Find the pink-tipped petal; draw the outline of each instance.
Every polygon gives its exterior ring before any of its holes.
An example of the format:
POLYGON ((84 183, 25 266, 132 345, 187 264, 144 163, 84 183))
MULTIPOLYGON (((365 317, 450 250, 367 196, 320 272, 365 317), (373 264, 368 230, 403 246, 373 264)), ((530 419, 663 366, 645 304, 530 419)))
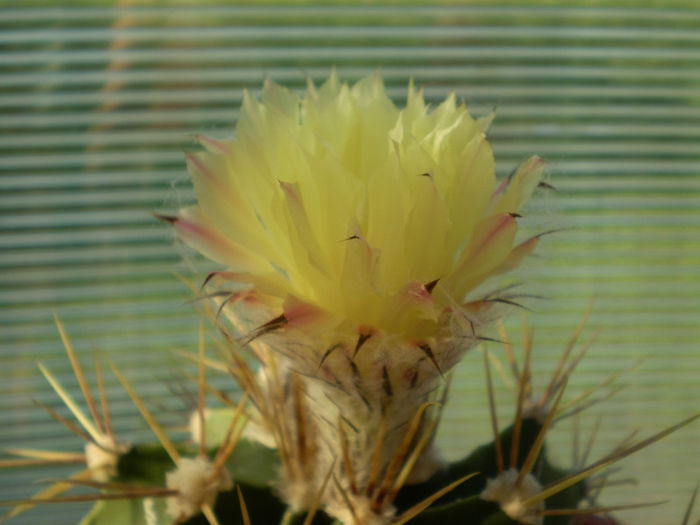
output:
POLYGON ((477 224, 474 235, 469 244, 465 249, 459 264, 450 279, 456 291, 455 299, 460 300, 472 289, 488 277, 500 266, 510 253, 517 229, 517 220, 508 213, 500 213, 486 218, 477 224))
POLYGON ((303 301, 292 294, 288 295, 283 304, 284 315, 288 322, 292 326, 302 326, 318 322, 328 318, 328 312, 310 303, 303 301))
POLYGON ((222 153, 225 155, 231 155, 233 151, 233 140, 227 139, 217 139, 203 135, 198 135, 197 138, 200 143, 210 152, 217 153, 222 153))
POLYGON ((537 245, 540 237, 536 236, 525 241, 513 248, 508 256, 493 272, 494 275, 510 271, 519 266, 522 261, 525 257, 533 252, 537 245))
POLYGON ((423 283, 415 281, 407 284, 391 299, 390 307, 388 308, 389 318, 385 320, 385 324, 393 327, 394 331, 412 339, 419 339, 431 336, 434 332, 438 319, 439 314, 432 294, 428 291, 423 283))
POLYGON ((269 263, 254 253, 233 241, 219 232, 197 205, 181 210, 180 215, 174 223, 175 228, 180 239, 209 258, 227 266, 234 268, 240 271, 252 271, 259 273, 262 268, 269 268, 269 263))
MULTIPOLYGON (((241 174, 235 173, 230 158, 213 146, 209 151, 189 152, 185 153, 188 169, 192 178, 199 206, 205 211, 208 218, 222 234, 232 239, 254 252, 279 264, 279 257, 276 249, 270 241, 268 233, 262 227, 254 206, 244 188, 241 174)), ((216 141, 223 146, 223 142, 216 141)))
POLYGON ((497 193, 492 201, 491 213, 499 213, 503 212, 516 213, 521 207, 531 196, 538 183, 540 182, 545 166, 545 162, 540 156, 532 156, 520 164, 516 171, 509 180, 507 188, 504 192, 497 193))

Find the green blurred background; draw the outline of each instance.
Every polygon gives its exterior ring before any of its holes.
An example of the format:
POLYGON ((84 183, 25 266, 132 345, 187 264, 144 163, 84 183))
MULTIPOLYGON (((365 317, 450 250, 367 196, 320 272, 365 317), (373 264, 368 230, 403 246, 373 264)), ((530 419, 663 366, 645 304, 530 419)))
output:
MULTIPOLYGON (((77 397, 79 392, 54 324, 52 310, 59 313, 83 362, 90 362, 93 347, 110 355, 173 431, 184 423, 192 398, 179 370, 186 366, 171 350, 195 350, 199 318, 188 301, 191 292, 172 274, 197 275, 174 243, 170 231, 150 216, 152 210, 172 210, 193 199, 182 156, 198 132, 224 136, 233 130, 244 87, 256 93, 266 77, 302 91, 308 76, 320 82, 334 65, 342 79, 352 81, 381 67, 390 96, 402 104, 411 76, 435 103, 453 89, 476 116, 498 109, 490 134, 500 176, 507 175, 522 158, 536 152, 549 160, 550 182, 560 191, 538 195, 523 220, 527 230, 566 228, 542 242, 539 256, 531 258, 516 278, 545 299, 530 302, 529 323, 534 327, 536 384, 542 386, 589 301, 597 299, 585 336, 600 328, 600 336, 569 385, 572 395, 645 357, 640 370, 619 380, 626 389, 580 418, 584 443, 599 414, 603 417, 592 458, 607 452, 636 428, 645 436, 700 410, 700 6, 697 1, 461 2, 428 5, 420 2, 350 3, 96 2, 29 1, 0 4, 0 449, 15 446, 79 450, 81 442, 32 403, 31 396, 62 411, 34 362, 40 358, 77 397)), ((609 487, 601 501, 607 504, 671 500, 664 506, 618 514, 631 523, 679 523, 700 472, 700 425, 696 424, 626 462, 614 479, 637 478, 637 486, 609 487)), ((448 458, 457 457, 490 437, 481 356, 474 351, 459 368, 439 439, 448 458)), ((114 423, 122 435, 135 439, 152 439, 120 387, 109 377, 114 423)), ((34 479, 65 475, 66 469, 41 471, 0 470, 0 499, 23 497, 37 490, 34 479)), ((67 505, 35 510, 12 523, 75 523, 86 506, 67 505)), ((561 423, 550 440, 561 463, 571 463, 572 423, 561 423)), ((501 421, 513 413, 513 397, 498 379, 501 421)), ((508 319, 512 339, 520 340, 519 314, 508 319)), ((221 387, 233 386, 222 376, 212 380, 221 387)))

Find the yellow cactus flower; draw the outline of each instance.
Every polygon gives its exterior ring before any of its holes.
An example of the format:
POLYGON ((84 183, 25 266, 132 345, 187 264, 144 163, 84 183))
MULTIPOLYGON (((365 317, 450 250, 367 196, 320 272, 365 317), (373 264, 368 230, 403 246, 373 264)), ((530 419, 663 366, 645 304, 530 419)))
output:
POLYGON ((234 141, 200 137, 205 151, 186 154, 199 205, 183 210, 175 223, 181 238, 206 256, 228 267, 231 280, 251 283, 269 304, 276 302, 290 323, 323 319, 348 330, 373 329, 408 339, 423 339, 435 335, 442 313, 463 306, 469 292, 490 276, 513 266, 534 247, 535 241, 514 247, 517 211, 539 181, 543 163, 536 157, 526 161, 505 186, 496 187, 493 154, 484 134, 491 118, 473 119, 453 94, 431 111, 424 101, 421 91, 410 87, 406 109, 399 110, 387 96, 378 73, 350 87, 333 76, 318 90, 311 85, 303 98, 269 81, 265 84, 260 102, 246 92, 234 141))
POLYGON ((402 482, 426 480, 440 464, 431 439, 437 416, 426 414, 439 395, 441 378, 478 339, 478 332, 495 299, 473 297, 472 291, 491 276, 511 269, 536 246, 536 237, 516 245, 518 211, 539 182, 544 163, 536 156, 526 161, 505 181, 497 185, 492 151, 484 135, 492 117, 473 119, 453 94, 431 111, 420 92, 409 85, 407 107, 399 110, 387 96, 378 73, 349 86, 333 75, 318 90, 311 84, 304 97, 266 81, 260 102, 246 92, 234 140, 201 139, 204 151, 186 154, 198 203, 171 218, 181 239, 225 268, 213 274, 217 281, 247 283, 250 287, 232 292, 220 305, 239 330, 251 332, 252 347, 263 367, 257 374, 240 358, 232 372, 257 408, 251 424, 278 447, 282 461, 279 491, 293 510, 309 509, 333 472, 337 481, 324 492, 323 509, 343 522, 390 523, 394 512, 392 500, 402 482), (413 453, 408 445, 421 442, 422 446, 413 453))

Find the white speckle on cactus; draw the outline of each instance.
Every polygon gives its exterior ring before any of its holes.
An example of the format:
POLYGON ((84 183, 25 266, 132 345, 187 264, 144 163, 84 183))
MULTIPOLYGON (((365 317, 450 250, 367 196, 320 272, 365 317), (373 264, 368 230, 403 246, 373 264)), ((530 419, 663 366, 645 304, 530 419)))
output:
POLYGON ((525 500, 541 492, 542 488, 541 484, 530 474, 525 475, 516 487, 516 483, 520 474, 518 470, 511 468, 493 479, 488 480, 486 487, 481 494, 481 498, 487 501, 493 501, 499 504, 503 512, 513 519, 521 523, 531 525, 541 525, 543 521, 542 517, 538 512, 544 509, 543 501, 531 506, 522 505, 525 500))
POLYGON ((92 478, 96 481, 102 482, 106 482, 113 478, 117 473, 117 464, 120 456, 126 453, 129 449, 129 445, 120 442, 110 435, 100 434, 96 444, 91 441, 86 444, 85 449, 86 464, 90 470, 92 478))
POLYGON ((213 506, 219 491, 232 489, 233 483, 226 469, 216 470, 214 464, 205 457, 199 456, 195 458, 182 458, 177 468, 166 474, 166 486, 170 489, 178 490, 178 495, 167 498, 167 511, 175 520, 185 519, 198 514, 205 505, 213 506))

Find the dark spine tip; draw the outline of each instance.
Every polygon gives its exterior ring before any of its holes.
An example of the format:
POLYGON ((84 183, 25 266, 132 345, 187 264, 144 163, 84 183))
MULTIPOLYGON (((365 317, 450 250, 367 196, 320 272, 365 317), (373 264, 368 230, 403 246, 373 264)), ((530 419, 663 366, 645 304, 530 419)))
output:
POLYGON ((428 358, 441 376, 444 375, 431 348, 429 344, 425 343, 421 343, 423 344, 418 344, 418 348, 423 351, 428 358))
POLYGON ((329 356, 337 349, 343 346, 341 345, 343 344, 337 343, 328 348, 322 357, 319 363, 318 368, 319 369, 321 368, 329 356))
POLYGON ((522 216, 521 214, 510 212, 509 215, 514 218, 521 218, 522 216))
POLYGON ((388 371, 386 365, 383 365, 382 370, 382 386, 385 393, 388 397, 393 397, 393 391, 388 371))
POLYGON ((346 358, 350 367, 352 375, 354 381, 358 381, 361 379, 361 375, 359 369, 357 365, 353 360, 353 359, 347 356, 346 357, 346 358))
POLYGON ((546 182, 542 181, 538 183, 537 187, 540 188, 556 192, 558 192, 558 189, 554 186, 546 182))
POLYGON ((544 236, 569 230, 566 228, 561 228, 559 229, 555 229, 544 231, 533 236, 532 238, 540 238, 544 236))
POLYGON ((265 329, 272 329, 280 327, 288 323, 288 321, 284 313, 280 315, 265 323, 258 328, 258 330, 265 329))
POLYGON ((502 340, 497 339, 483 336, 477 336, 476 339, 480 341, 491 342, 501 344, 506 344, 506 342, 502 340))
POLYGON ((413 369, 411 373, 410 380, 410 388, 413 389, 417 386, 418 378, 419 374, 417 369, 413 369))
POLYGON ((425 288, 428 293, 432 294, 432 292, 435 287, 439 281, 441 279, 436 279, 424 285, 425 288))
POLYGON ((356 357, 359 351, 366 341, 370 338, 372 334, 369 332, 362 332, 358 335, 358 339, 355 348, 354 347, 353 358, 355 358, 356 357))
POLYGON ((236 295, 236 294, 232 292, 228 294, 228 295, 221 303, 217 311, 215 318, 218 322, 220 316, 224 309, 232 300, 236 295))
POLYGON ((179 219, 177 216, 167 215, 153 212, 152 215, 157 219, 171 224, 175 224, 179 219))
POLYGON ((200 288, 200 291, 204 289, 209 282, 220 272, 217 271, 210 271, 204 280, 200 288))
POLYGON ((286 325, 288 321, 285 315, 281 313, 281 315, 267 322, 255 329, 251 331, 250 335, 244 339, 242 346, 249 344, 255 340, 286 325))
POLYGON ((504 304, 512 306, 523 309, 527 311, 531 310, 527 307, 510 299, 502 298, 490 298, 485 300, 485 302, 498 303, 504 304))

